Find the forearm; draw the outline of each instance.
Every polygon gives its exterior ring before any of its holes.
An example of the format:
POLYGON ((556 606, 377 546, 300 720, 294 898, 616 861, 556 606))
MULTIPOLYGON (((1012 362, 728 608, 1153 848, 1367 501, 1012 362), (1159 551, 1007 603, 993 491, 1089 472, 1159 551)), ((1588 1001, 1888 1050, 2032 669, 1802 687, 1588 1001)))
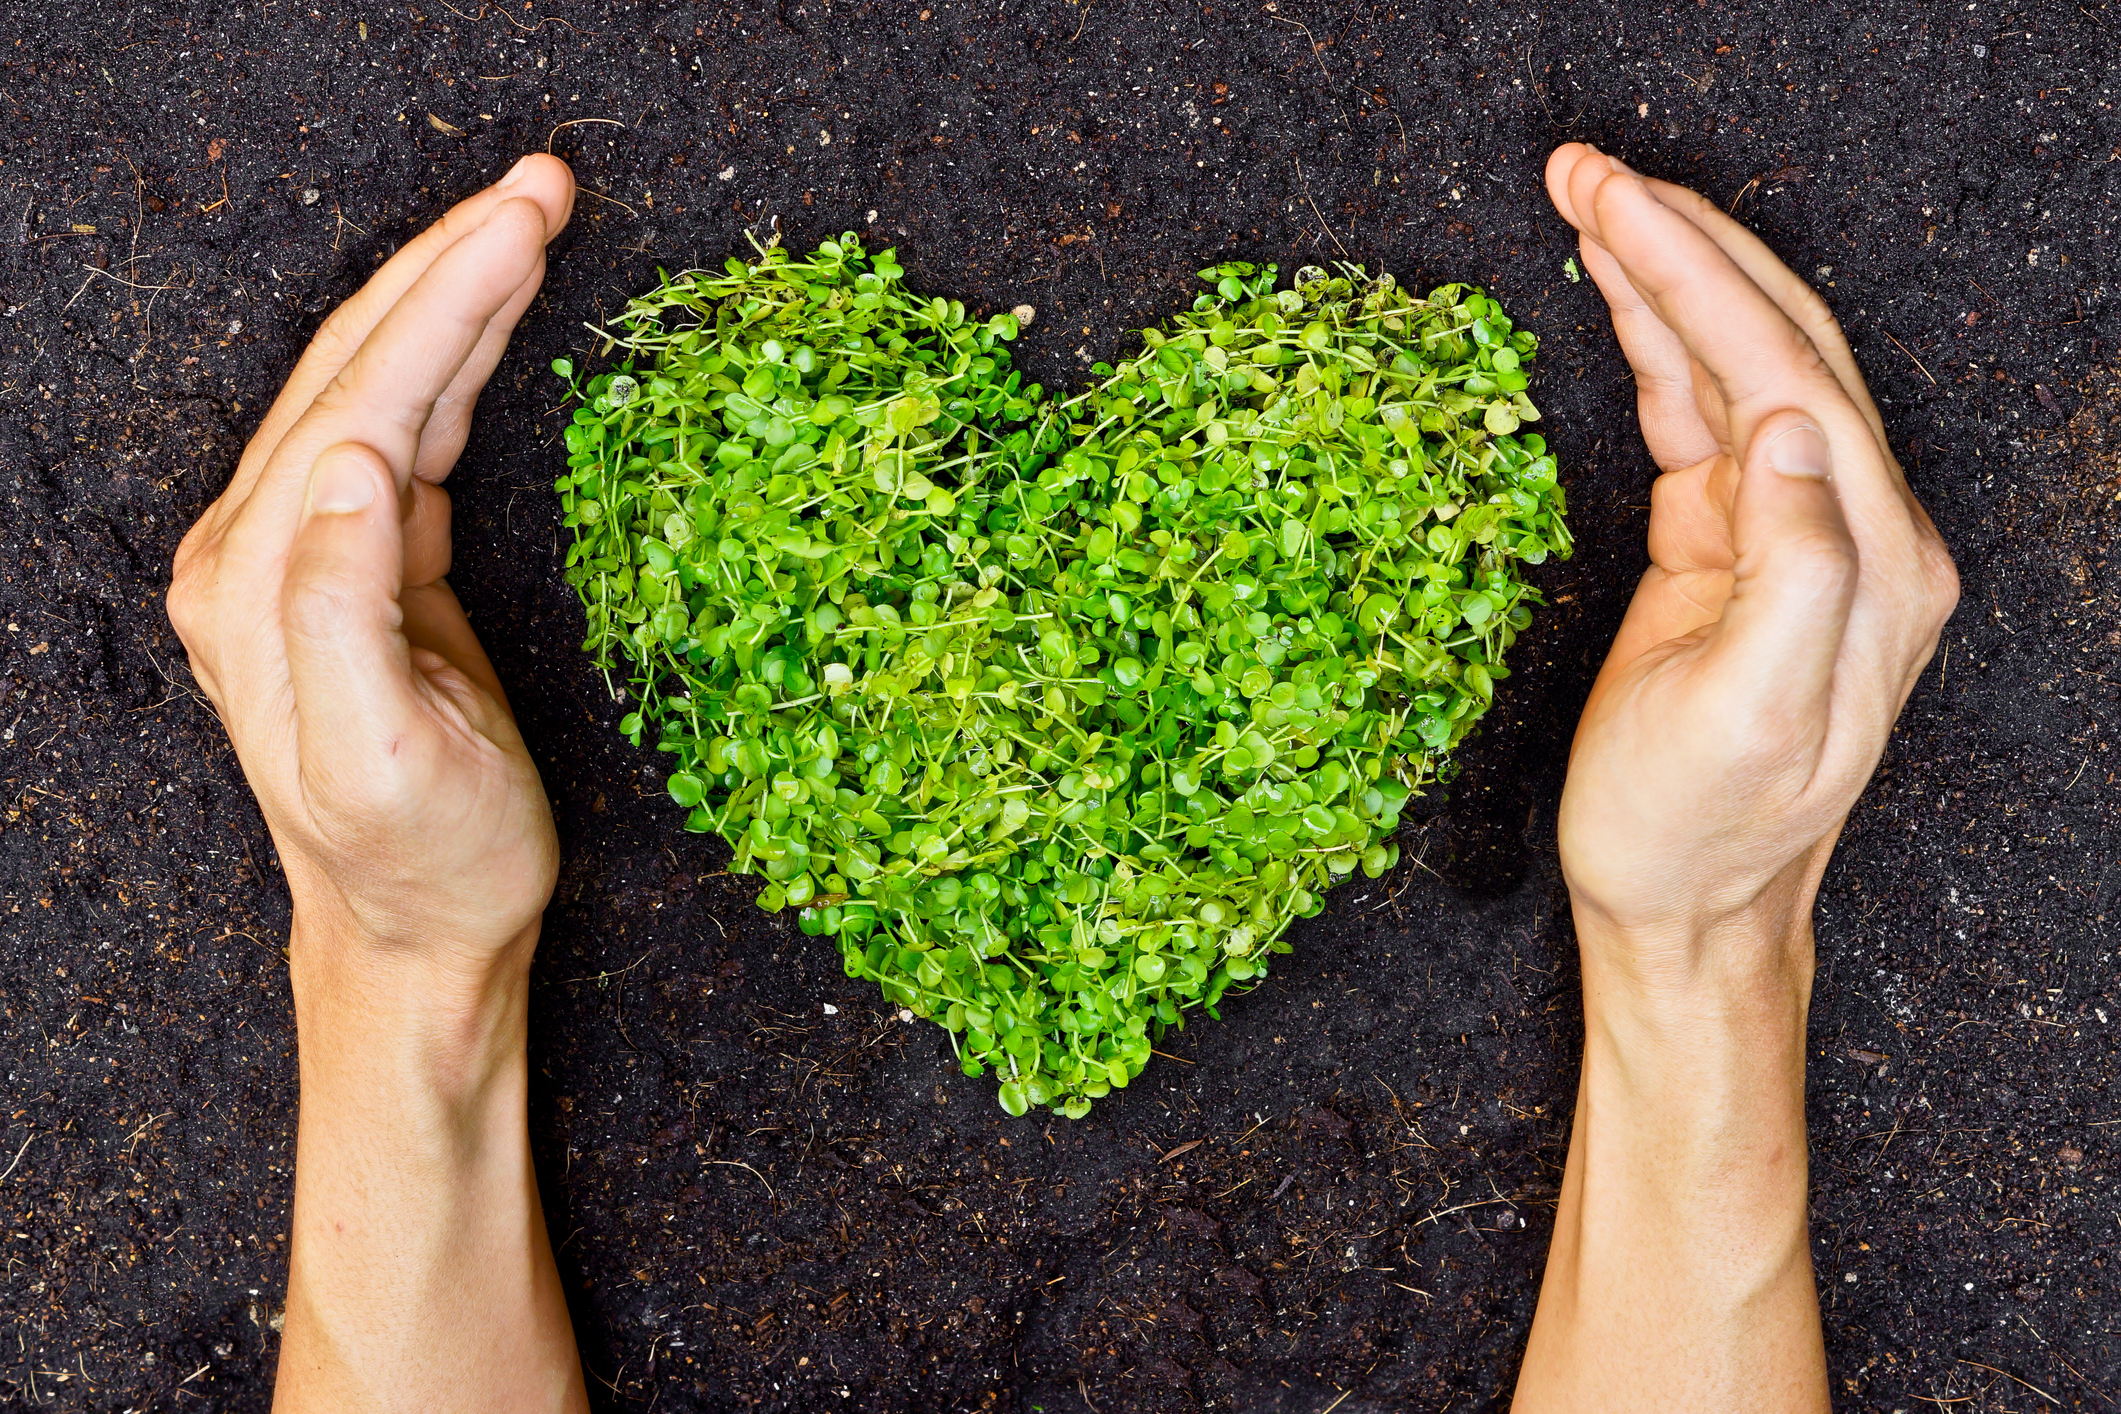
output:
POLYGON ((299 905, 291 954, 300 1054, 301 1098, 290 1280, 275 1408, 280 1411, 458 1410, 533 1411, 586 1409, 580 1367, 542 1216, 527 1137, 527 937, 484 977, 442 976, 429 962, 333 936, 336 927, 305 927, 299 905))
POLYGON ((1576 1113, 1551 1252, 1517 1394, 1518 1413, 1716 1409, 1780 1414, 1827 1409, 1823 1356, 1807 1234, 1807 1171, 1803 1097, 1803 1049, 1811 970, 1810 934, 1805 922, 1730 924, 1749 935, 1700 939, 1688 976, 1647 979, 1607 960, 1640 954, 1578 911, 1585 962, 1586 1045, 1576 1113))

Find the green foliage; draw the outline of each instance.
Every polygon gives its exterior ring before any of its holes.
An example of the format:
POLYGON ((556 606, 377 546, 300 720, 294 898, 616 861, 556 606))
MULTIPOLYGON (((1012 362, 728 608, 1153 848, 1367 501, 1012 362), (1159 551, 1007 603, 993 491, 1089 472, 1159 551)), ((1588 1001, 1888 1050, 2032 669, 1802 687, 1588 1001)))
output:
POLYGON ((907 294, 891 251, 869 255, 851 233, 800 259, 775 246, 722 272, 682 273, 630 306, 609 335, 631 358, 575 388, 560 499, 575 536, 565 571, 588 607, 588 651, 628 672, 640 706, 621 727, 675 757, 667 788, 693 830, 720 834, 736 851, 732 868, 765 876, 761 907, 798 909, 803 932, 835 938, 849 975, 876 979, 889 1000, 948 1027, 969 1075, 994 1069, 1009 1114, 1044 1105, 1073 1118, 1141 1072, 1163 1030, 1263 974, 1292 919, 1317 913, 1332 882, 1394 865, 1399 814, 1491 704, 1506 650, 1539 600, 1517 569, 1569 551, 1555 461, 1520 425, 1538 417, 1523 390, 1536 343, 1479 291, 1448 285, 1419 301, 1355 267, 1299 271, 1293 288, 1274 292, 1275 270, 1231 262, 1202 273, 1214 288, 1083 394, 1057 403, 1009 367, 1015 318, 970 319, 960 303, 907 294))

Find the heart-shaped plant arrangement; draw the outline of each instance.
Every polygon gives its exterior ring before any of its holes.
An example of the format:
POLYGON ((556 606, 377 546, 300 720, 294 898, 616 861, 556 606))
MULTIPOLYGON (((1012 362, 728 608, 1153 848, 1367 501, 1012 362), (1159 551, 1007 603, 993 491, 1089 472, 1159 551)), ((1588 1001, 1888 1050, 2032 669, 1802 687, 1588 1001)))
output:
POLYGON ((623 659, 640 705, 620 725, 677 758, 667 786, 694 831, 719 833, 735 850, 731 869, 765 875, 762 908, 797 907, 803 932, 835 938, 850 976, 875 978, 890 1001, 947 1027, 970 1075, 996 1070, 1005 1111, 1044 1105, 1073 1118, 1142 1071, 1162 1030, 1263 973, 1292 919, 1320 912, 1324 889, 1359 868, 1372 878, 1396 863, 1398 813, 1490 705, 1505 652, 1539 598, 1518 568, 1570 550, 1555 460, 1519 424, 1535 417, 1523 369, 1536 347, 1480 291, 1452 285, 1412 299, 1388 277, 1307 268, 1278 293, 1273 269, 1232 262, 1202 273, 1215 287, 1077 397, 1055 402, 1009 367, 1015 315, 972 320, 959 302, 907 294, 892 251, 869 255, 851 233, 801 259, 773 246, 753 261, 669 278, 604 332, 628 362, 583 382, 560 360, 576 397, 559 497, 575 536, 565 571, 588 607, 587 647, 607 669, 623 659))

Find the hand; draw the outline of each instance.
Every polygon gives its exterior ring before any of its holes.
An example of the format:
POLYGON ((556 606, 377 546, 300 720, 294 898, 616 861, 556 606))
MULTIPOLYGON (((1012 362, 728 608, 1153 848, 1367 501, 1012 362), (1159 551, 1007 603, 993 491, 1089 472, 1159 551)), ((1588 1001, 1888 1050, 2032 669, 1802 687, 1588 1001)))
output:
POLYGON ((583 1411, 587 1395, 538 1198, 527 1135, 527 976, 540 916, 556 877, 556 841, 549 807, 493 670, 444 578, 450 559, 448 496, 439 487, 463 447, 476 397, 544 276, 544 247, 569 218, 574 186, 565 164, 539 154, 423 232, 326 321, 244 454, 231 484, 181 544, 168 604, 200 684, 218 707, 280 851, 294 905, 290 958, 301 1077, 289 1283, 274 1406, 280 1414, 401 1409, 583 1411))
POLYGON ((1611 305, 1618 337, 1636 375, 1641 426, 1656 465, 1647 570, 1587 703, 1574 744, 1559 820, 1561 858, 1580 921, 1592 935, 1612 931, 1632 940, 1624 965, 1640 981, 1681 982, 1701 960, 1693 946, 1723 925, 1751 919, 1784 936, 1808 910, 1835 839, 1957 599, 1951 558, 1903 479, 1846 342, 1825 304, 1750 233, 1694 192, 1639 176, 1585 145, 1571 143, 1551 156, 1546 179, 1559 212, 1581 231, 1584 264, 1611 305))
POLYGON ((1521 1414, 1662 1408, 1825 1414, 1826 1372, 1807 1232, 1804 1046, 1813 964, 1810 908, 1831 847, 1957 597, 1952 564, 1888 451, 1881 423, 1831 314, 1760 242, 1695 193, 1637 175, 1583 144, 1555 152, 1546 175, 1558 211, 1581 232, 1583 261, 1606 298, 1637 382, 1642 430, 1657 466, 1646 572, 1578 725, 1560 814, 1560 847, 1583 956, 1584 1063, 1548 1265, 1513 1407, 1521 1414))
POLYGON ((406 246, 326 321, 247 448, 230 485, 179 546, 168 605, 200 685, 219 710, 276 842, 294 900, 297 939, 345 935, 475 976, 504 951, 522 961, 556 875, 556 843, 548 805, 494 672, 444 577, 450 566, 450 500, 440 486, 464 445, 475 400, 544 275, 544 249, 571 213, 573 179, 559 160, 534 155, 406 246))

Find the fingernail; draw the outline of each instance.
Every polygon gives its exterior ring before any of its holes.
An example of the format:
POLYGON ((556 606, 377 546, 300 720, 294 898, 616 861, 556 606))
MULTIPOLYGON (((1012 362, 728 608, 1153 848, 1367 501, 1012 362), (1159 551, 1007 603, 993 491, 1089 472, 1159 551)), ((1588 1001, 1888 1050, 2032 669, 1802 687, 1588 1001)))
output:
POLYGON ((1786 428, 1772 438, 1766 450, 1766 460, 1772 469, 1784 476, 1824 481, 1831 480, 1831 461, 1829 447, 1823 435, 1808 423, 1786 428))
POLYGON ((497 189, 506 190, 518 184, 526 177, 531 156, 527 155, 517 162, 497 184, 497 189))
POLYGON ((313 468, 310 486, 310 504, 312 513, 346 514, 363 510, 373 503, 376 494, 375 477, 363 460, 353 455, 326 453, 313 468))
POLYGON ((1640 178, 1638 174, 1619 157, 1612 154, 1604 154, 1609 163, 1615 171, 1640 178))

